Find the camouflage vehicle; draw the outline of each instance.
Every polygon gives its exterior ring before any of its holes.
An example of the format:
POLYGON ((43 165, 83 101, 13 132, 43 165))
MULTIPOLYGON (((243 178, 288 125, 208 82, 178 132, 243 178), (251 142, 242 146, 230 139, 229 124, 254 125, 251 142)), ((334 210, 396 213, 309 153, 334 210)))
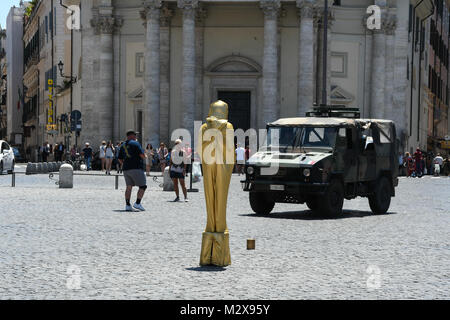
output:
POLYGON ((250 205, 256 214, 268 214, 273 210, 275 203, 287 203, 306 204, 315 213, 329 217, 335 217, 342 213, 344 199, 350 200, 359 196, 368 198, 371 210, 375 214, 385 214, 390 207, 391 197, 395 196, 395 188, 398 184, 398 166, 395 125, 392 121, 382 120, 334 117, 334 113, 341 117, 342 113, 331 112, 325 113, 308 112, 309 117, 281 119, 269 124, 267 143, 247 161, 245 169, 246 179, 242 181, 244 190, 249 192, 250 205), (278 135, 279 139, 271 138, 278 135))

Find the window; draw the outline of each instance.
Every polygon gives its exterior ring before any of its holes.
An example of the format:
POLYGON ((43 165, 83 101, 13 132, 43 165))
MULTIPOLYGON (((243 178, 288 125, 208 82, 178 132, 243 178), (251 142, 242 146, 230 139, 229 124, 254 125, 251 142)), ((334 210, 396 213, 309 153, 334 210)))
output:
POLYGON ((135 60, 136 58, 136 65, 135 63, 136 68, 135 75, 136 73, 136 77, 143 77, 145 72, 145 66, 144 53, 136 53, 135 60))
POLYGON ((380 134, 380 143, 384 144, 385 143, 390 143, 391 141, 391 133, 390 126, 391 125, 382 123, 384 124, 379 123, 378 126, 380 134))

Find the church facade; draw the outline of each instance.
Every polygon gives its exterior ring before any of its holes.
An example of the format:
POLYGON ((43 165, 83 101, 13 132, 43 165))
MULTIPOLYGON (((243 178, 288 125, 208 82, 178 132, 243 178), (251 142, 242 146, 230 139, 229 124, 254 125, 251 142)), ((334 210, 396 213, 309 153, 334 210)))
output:
MULTIPOLYGON (((199 1, 195 0, 162 1, 158 0, 81 0, 81 49, 73 70, 79 70, 80 106, 83 116, 83 126, 80 142, 88 141, 97 146, 102 140, 122 140, 127 129, 133 128, 140 132, 139 141, 158 145, 160 141, 170 144, 170 132, 181 127, 194 132, 194 121, 205 120, 210 102, 221 99, 230 104, 230 120, 236 129, 265 128, 265 124, 281 117, 303 116, 316 103, 321 103, 324 1, 318 0, 199 1)), ((330 0, 329 4, 327 56, 327 103, 359 108, 363 118, 386 118, 395 120, 403 148, 407 148, 409 143, 408 44, 408 24, 411 4, 409 0, 330 0), (381 8, 381 29, 370 30, 366 24, 368 17, 367 8, 375 4, 381 8)))

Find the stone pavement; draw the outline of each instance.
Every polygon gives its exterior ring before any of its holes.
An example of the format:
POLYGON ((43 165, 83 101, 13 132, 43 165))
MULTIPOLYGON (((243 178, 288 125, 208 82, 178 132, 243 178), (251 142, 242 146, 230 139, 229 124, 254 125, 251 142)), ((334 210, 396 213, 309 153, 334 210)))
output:
POLYGON ((361 198, 345 202, 345 215, 341 219, 323 220, 313 217, 304 205, 277 204, 272 215, 264 217, 254 215, 249 206, 247 193, 242 192, 238 176, 233 176, 229 198, 228 219, 232 265, 226 268, 202 268, 198 266, 202 232, 206 222, 205 206, 201 184, 194 184, 202 192, 192 195, 189 203, 172 203, 174 193, 160 191, 158 183, 152 182, 143 204, 148 211, 141 213, 125 213, 123 196, 124 184, 120 177, 120 190, 114 190, 114 177, 75 177, 75 189, 61 190, 45 176, 17 176, 16 188, 10 188, 11 176, 3 175, 0 180, 0 299, 336 299, 450 299, 450 293, 450 178, 401 179, 389 215, 371 216, 367 200, 361 198), (255 237, 257 250, 246 251, 246 239, 255 237))

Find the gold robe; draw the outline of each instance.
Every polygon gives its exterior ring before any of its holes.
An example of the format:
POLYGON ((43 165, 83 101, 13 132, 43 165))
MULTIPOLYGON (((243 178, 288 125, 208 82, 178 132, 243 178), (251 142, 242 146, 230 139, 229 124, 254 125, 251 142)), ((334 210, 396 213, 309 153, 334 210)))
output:
POLYGON ((233 125, 225 119, 219 119, 215 117, 208 117, 207 122, 201 128, 199 138, 199 146, 201 146, 201 155, 204 180, 204 188, 207 212, 207 225, 203 235, 200 265, 207 265, 226 266, 231 264, 229 244, 229 234, 226 221, 226 212, 229 187, 235 160, 234 141, 234 134, 233 125), (222 139, 219 142, 220 135, 214 135, 220 131, 222 139), (207 132, 210 129, 214 130, 207 132))

